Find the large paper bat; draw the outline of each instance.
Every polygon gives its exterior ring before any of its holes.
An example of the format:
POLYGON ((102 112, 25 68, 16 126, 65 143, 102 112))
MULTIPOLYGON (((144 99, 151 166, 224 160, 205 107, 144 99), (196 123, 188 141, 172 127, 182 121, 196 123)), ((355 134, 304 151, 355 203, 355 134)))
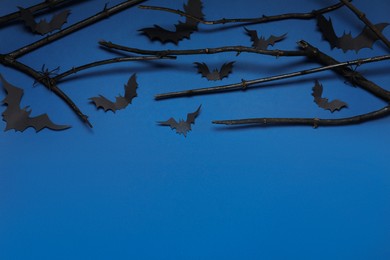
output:
MULTIPOLYGON (((175 31, 171 31, 161 27, 162 26, 155 25, 152 27, 145 28, 138 30, 140 31, 152 40, 157 40, 163 43, 171 42, 177 45, 179 41, 190 38, 190 36, 193 32, 198 30, 198 22, 195 20, 187 17, 184 23, 179 21, 178 24, 175 24, 175 31)), ((185 13, 198 18, 203 19, 204 15, 202 12, 202 2, 199 0, 188 0, 188 4, 184 6, 184 11, 185 13)))
POLYGON ((215 68, 211 73, 208 67, 205 63, 194 62, 198 70, 198 73, 201 73, 202 77, 206 77, 209 80, 214 81, 221 80, 225 77, 229 77, 228 76, 232 71, 233 66, 234 62, 232 62, 224 63, 219 70, 215 68))
POLYGON ((317 79, 314 86, 312 89, 313 90, 312 95, 314 98, 314 102, 320 107, 326 110, 330 110, 332 113, 336 110, 339 110, 343 108, 349 106, 344 102, 337 99, 333 100, 329 102, 327 98, 323 98, 322 95, 323 91, 323 87, 319 82, 317 79))
POLYGON ((244 28, 249 36, 250 36, 252 42, 253 42, 252 46, 260 50, 267 50, 269 45, 273 46, 276 42, 282 41, 286 37, 287 33, 283 34, 284 35, 276 36, 272 35, 266 39, 265 38, 264 36, 260 36, 259 38, 256 30, 250 30, 246 28, 244 28))
POLYGON ((31 127, 35 128, 36 132, 40 131, 44 128, 48 128, 54 130, 63 130, 69 128, 70 126, 63 125, 59 125, 55 124, 51 121, 46 113, 35 117, 29 117, 32 111, 27 108, 29 107, 20 108, 20 104, 22 97, 24 93, 23 89, 14 86, 7 82, 0 73, 0 79, 5 90, 7 94, 6 98, 2 102, 7 105, 6 109, 2 114, 3 119, 6 123, 5 131, 12 129, 18 131, 23 132, 26 128, 31 127))
POLYGON ((176 129, 176 133, 178 134, 182 134, 186 137, 187 134, 190 130, 191 132, 191 124, 193 124, 195 123, 195 119, 199 114, 201 107, 200 105, 196 111, 192 113, 188 113, 187 116, 186 121, 180 119, 178 123, 174 118, 171 118, 166 121, 158 122, 161 125, 166 126, 170 126, 172 130, 173 129, 176 129))
MULTIPOLYGON (((372 48, 373 44, 379 39, 378 37, 369 27, 365 26, 361 33, 357 37, 352 37, 351 33, 346 33, 344 32, 342 36, 338 37, 335 33, 331 18, 330 17, 328 21, 323 15, 319 14, 317 17, 317 25, 322 34, 323 38, 330 43, 331 48, 337 48, 342 49, 345 53, 349 50, 353 50, 357 53, 360 49, 365 48, 372 48)), ((379 23, 374 25, 378 30, 382 32, 385 27, 389 25, 388 23, 379 23)))
POLYGON ((51 32, 55 30, 60 30, 63 24, 67 22, 67 18, 70 13, 70 11, 69 10, 65 10, 59 13, 54 15, 50 21, 51 22, 47 22, 44 18, 38 22, 36 22, 33 14, 29 9, 25 9, 21 7, 18 7, 20 11, 20 18, 24 21, 26 26, 30 28, 32 32, 42 35, 44 35, 51 32))
POLYGON ((105 112, 109 110, 113 111, 115 114, 116 110, 118 110, 126 108, 132 101, 133 98, 137 96, 136 90, 138 86, 137 82, 136 81, 136 74, 134 74, 129 78, 128 83, 124 85, 124 89, 125 91, 124 96, 120 95, 116 97, 116 101, 114 102, 111 101, 105 97, 101 95, 97 97, 88 98, 96 105, 97 109, 102 108, 103 108, 105 112))

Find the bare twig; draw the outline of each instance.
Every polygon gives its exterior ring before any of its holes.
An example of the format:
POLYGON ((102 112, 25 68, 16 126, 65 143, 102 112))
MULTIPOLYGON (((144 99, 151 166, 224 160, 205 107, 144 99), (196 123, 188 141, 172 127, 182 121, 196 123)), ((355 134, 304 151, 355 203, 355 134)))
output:
POLYGON ((387 106, 379 110, 356 116, 344 118, 336 119, 305 118, 252 118, 248 119, 226 120, 216 120, 212 121, 213 124, 236 125, 255 125, 264 126, 275 125, 306 125, 315 127, 322 126, 337 126, 357 124, 384 117, 390 115, 390 106, 387 106))
POLYGON ((140 57, 122 57, 103 60, 94 62, 77 67, 73 67, 73 68, 58 75, 52 78, 53 82, 57 82, 66 77, 76 73, 80 71, 84 70, 103 65, 122 62, 135 61, 145 61, 161 59, 174 59, 177 57, 171 56, 160 57, 152 56, 142 56, 140 57))
MULTIPOLYGON (((181 97, 223 92, 237 90, 244 90, 252 85, 295 77, 310 74, 332 69, 348 66, 355 65, 360 65, 365 63, 369 63, 381 61, 390 59, 390 55, 382 55, 384 56, 369 57, 371 58, 353 60, 344 62, 340 62, 325 66, 284 74, 274 76, 251 80, 243 80, 239 83, 206 88, 201 88, 182 91, 173 92, 155 95, 156 100, 181 97)), ((387 93, 382 98, 388 101, 390 100, 389 92, 385 92, 387 93)), ((350 71, 353 73, 349 77, 358 77, 359 73, 350 71)))
POLYGON ((145 55, 152 55, 159 56, 163 57, 169 55, 179 56, 180 55, 190 55, 211 54, 215 54, 225 52, 235 52, 239 54, 244 52, 261 54, 279 57, 280 56, 306 56, 305 51, 297 50, 293 51, 287 50, 263 50, 257 49, 253 47, 237 46, 230 46, 211 48, 194 49, 180 50, 146 50, 128 47, 117 44, 110 42, 104 41, 100 41, 99 44, 107 48, 112 49, 133 53, 145 55))
POLYGON ((358 18, 362 21, 376 34, 379 39, 381 39, 384 44, 390 49, 390 41, 383 35, 381 31, 376 28, 375 25, 370 22, 370 20, 368 20, 363 12, 362 12, 351 3, 349 1, 345 0, 340 0, 340 2, 341 2, 347 6, 353 13, 355 13, 358 18))
POLYGON ((208 25, 222 24, 231 23, 264 23, 268 22, 284 20, 289 19, 310 19, 314 18, 317 14, 330 12, 339 8, 343 6, 343 3, 340 3, 333 5, 307 13, 291 13, 268 16, 263 15, 262 17, 256 18, 237 18, 227 19, 225 18, 217 20, 211 21, 207 21, 193 16, 182 11, 163 7, 153 6, 140 5, 139 8, 143 9, 169 12, 190 18, 200 23, 208 25))
POLYGON ((124 10, 140 3, 144 2, 146 0, 129 0, 110 8, 105 8, 99 13, 77 23, 73 25, 58 32, 48 36, 31 44, 18 49, 8 54, 11 57, 15 59, 46 45, 57 40, 74 32, 84 28, 106 18, 114 14, 124 10))

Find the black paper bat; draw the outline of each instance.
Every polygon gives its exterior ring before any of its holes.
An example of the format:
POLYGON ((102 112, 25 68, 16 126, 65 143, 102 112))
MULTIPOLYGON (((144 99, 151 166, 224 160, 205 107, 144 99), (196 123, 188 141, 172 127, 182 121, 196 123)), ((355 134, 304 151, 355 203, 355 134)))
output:
MULTIPOLYGON (((157 25, 153 27, 144 28, 139 30, 153 41, 153 40, 157 40, 163 43, 171 42, 177 45, 179 41, 185 39, 189 39, 192 33, 198 30, 198 22, 195 20, 187 17, 184 23, 179 21, 178 24, 175 24, 175 31, 171 31, 163 28, 157 25)), ((202 2, 199 0, 188 0, 188 4, 184 6, 184 11, 185 13, 198 18, 203 19, 204 15, 202 12, 202 2)))
MULTIPOLYGON (((353 50, 357 53, 360 49, 365 48, 372 48, 373 44, 379 39, 377 36, 369 27, 365 26, 360 34, 354 38, 352 37, 351 33, 346 34, 345 32, 341 37, 338 37, 335 32, 331 19, 327 20, 324 16, 320 14, 321 15, 317 15, 317 25, 322 34, 323 38, 330 43, 331 48, 338 48, 343 50, 343 52, 347 52, 349 50, 353 50)), ((385 27, 389 25, 388 23, 379 23, 374 25, 378 30, 382 32, 385 27)))
POLYGON ((273 46, 276 42, 282 41, 286 37, 287 33, 283 34, 284 35, 276 36, 272 35, 267 39, 263 36, 258 37, 257 31, 255 30, 250 30, 246 28, 244 28, 249 36, 250 36, 252 42, 253 42, 252 46, 260 50, 267 50, 269 45, 273 46))
POLYGON ((54 130, 63 130, 68 128, 71 126, 61 125, 56 125, 51 121, 46 113, 35 117, 29 117, 32 111, 27 109, 29 107, 20 108, 20 104, 24 91, 21 89, 12 85, 5 80, 0 73, 0 79, 4 88, 7 93, 6 98, 2 102, 7 105, 6 109, 2 114, 3 119, 6 123, 5 131, 12 129, 22 132, 29 127, 34 127, 37 133, 44 128, 48 128, 54 130))
POLYGON ((60 30, 63 24, 67 22, 67 18, 70 13, 70 11, 69 10, 65 10, 59 13, 54 15, 50 21, 51 22, 48 22, 44 19, 40 20, 38 23, 36 22, 33 14, 29 9, 25 9, 21 7, 18 7, 20 11, 20 18, 24 21, 26 26, 30 28, 33 33, 38 33, 36 34, 44 35, 51 32, 55 30, 60 30))
POLYGON ((215 68, 211 73, 208 67, 205 63, 194 62, 198 70, 198 73, 201 73, 202 77, 205 77, 209 80, 214 81, 221 80, 225 77, 229 77, 228 76, 232 71, 233 66, 234 62, 232 62, 224 63, 221 67, 219 71, 215 68))
POLYGON ((343 108, 349 106, 344 102, 337 99, 333 100, 329 102, 327 98, 323 98, 322 95, 323 91, 323 87, 319 82, 317 79, 314 86, 312 89, 313 90, 312 95, 314 98, 314 102, 320 107, 326 110, 330 110, 332 113, 336 110, 339 110, 343 108))
POLYGON ((118 110, 126 108, 132 101, 133 98, 137 96, 136 90, 138 86, 137 82, 136 81, 136 74, 134 74, 129 78, 128 83, 124 85, 125 92, 124 97, 120 95, 116 97, 116 101, 114 102, 111 101, 101 95, 98 96, 100 97, 93 97, 89 99, 95 104, 95 105, 98 109, 103 108, 105 112, 109 110, 113 111, 115 114, 116 110, 118 110))
POLYGON ((166 126, 170 126, 172 130, 173 129, 176 129, 176 133, 178 134, 182 134, 186 137, 187 134, 190 130, 191 132, 191 124, 193 124, 195 123, 195 119, 199 114, 201 107, 200 105, 196 111, 192 113, 189 113, 188 112, 186 121, 180 119, 178 123, 174 118, 171 118, 166 121, 161 122, 157 122, 161 125, 166 126))

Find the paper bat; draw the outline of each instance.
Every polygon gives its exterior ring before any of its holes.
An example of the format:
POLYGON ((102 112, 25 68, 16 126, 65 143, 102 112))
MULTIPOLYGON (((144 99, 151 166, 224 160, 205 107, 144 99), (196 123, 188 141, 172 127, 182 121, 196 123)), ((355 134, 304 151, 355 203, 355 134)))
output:
POLYGON ((200 105, 196 111, 192 113, 189 113, 188 112, 186 121, 180 119, 178 123, 174 118, 171 118, 166 121, 161 122, 157 122, 161 125, 166 126, 170 126, 172 130, 173 129, 176 129, 176 133, 178 134, 182 134, 186 137, 187 134, 190 130, 191 132, 191 124, 193 124, 195 123, 195 119, 199 114, 201 107, 200 105))
POLYGON ((329 102, 327 98, 323 98, 322 96, 323 90, 323 86, 318 82, 320 81, 316 80, 315 85, 312 89, 313 90, 312 95, 314 98, 314 102, 320 107, 326 110, 330 110, 332 113, 336 110, 339 110, 343 108, 349 106, 344 102, 337 99, 333 100, 329 102))
POLYGON ((276 42, 282 41, 286 37, 287 33, 283 34, 284 35, 276 36, 272 35, 267 39, 263 36, 258 37, 257 31, 255 30, 250 30, 246 28, 244 28, 249 36, 250 36, 252 42, 253 42, 252 46, 260 50, 267 50, 269 45, 273 46, 276 42))
MULTIPOLYGON (((365 26, 361 33, 357 37, 352 37, 351 33, 344 33, 340 38, 336 35, 331 19, 327 20, 324 16, 320 14, 321 15, 317 15, 317 25, 322 34, 323 38, 330 43, 331 49, 337 48, 342 49, 344 53, 349 50, 353 50, 357 53, 360 49, 365 48, 372 48, 373 44, 379 39, 375 34, 369 27, 365 26)), ((378 30, 382 32, 385 27, 389 25, 388 23, 379 23, 374 25, 378 30)))
POLYGON ((24 93, 23 89, 14 86, 7 82, 0 73, 0 79, 5 90, 7 94, 6 98, 2 102, 7 105, 6 109, 2 114, 3 119, 6 123, 5 131, 12 129, 22 132, 29 127, 34 127, 37 133, 44 128, 48 128, 54 130, 63 130, 69 128, 70 126, 63 125, 59 125, 55 124, 51 121, 46 113, 35 117, 29 117, 32 111, 27 108, 29 107, 20 108, 20 104, 22 97, 24 93))
POLYGON ((132 101, 133 98, 137 96, 136 90, 138 86, 137 82, 136 81, 136 74, 133 74, 129 79, 127 83, 124 86, 125 93, 123 97, 120 95, 116 97, 116 101, 114 102, 111 101, 101 95, 98 96, 100 97, 93 97, 89 99, 94 103, 97 108, 97 109, 102 108, 103 108, 105 112, 109 110, 113 111, 115 114, 116 110, 118 110, 126 108, 132 101))
MULTIPOLYGON (((171 42, 177 45, 179 41, 190 38, 190 36, 193 32, 198 30, 198 22, 195 20, 187 17, 184 23, 179 21, 178 24, 175 24, 175 31, 171 31, 161 27, 162 26, 155 25, 151 27, 140 29, 141 32, 152 40, 157 40, 163 43, 171 42)), ((188 4, 184 6, 184 11, 185 13, 198 18, 203 19, 204 15, 202 12, 202 2, 199 0, 188 0, 188 4)))
POLYGON ((198 70, 198 73, 201 73, 202 77, 205 77, 209 80, 214 81, 221 80, 225 77, 229 77, 228 76, 232 71, 233 66, 234 62, 232 62, 224 63, 221 67, 219 71, 215 68, 211 73, 208 67, 205 63, 194 62, 198 70))
POLYGON ((63 24, 67 22, 67 18, 70 13, 70 11, 69 10, 65 10, 59 13, 54 15, 50 21, 51 22, 47 22, 45 19, 41 19, 38 23, 36 22, 33 14, 29 9, 25 9, 21 7, 18 7, 20 11, 20 18, 24 21, 26 26, 30 28, 33 33, 38 33, 36 34, 44 35, 51 32, 55 30, 60 30, 63 24))

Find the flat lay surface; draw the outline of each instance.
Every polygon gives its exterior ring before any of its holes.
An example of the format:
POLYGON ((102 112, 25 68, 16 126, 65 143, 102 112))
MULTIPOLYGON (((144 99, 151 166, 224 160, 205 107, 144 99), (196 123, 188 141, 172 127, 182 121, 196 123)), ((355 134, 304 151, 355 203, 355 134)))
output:
MULTIPOLYGON (((216 120, 256 118, 308 118, 331 119, 351 117, 378 110, 386 106, 386 102, 363 89, 350 83, 343 77, 331 70, 259 84, 228 92, 155 100, 157 94, 238 83, 323 66, 304 57, 275 56, 233 51, 213 54, 177 55, 176 59, 170 58, 114 63, 83 70, 63 79, 58 85, 87 116, 93 128, 89 127, 62 99, 27 75, 9 66, 0 65, 1 85, 0 100, 7 98, 4 81, 24 91, 19 107, 29 107, 33 117, 46 113, 54 124, 71 127, 60 132, 44 128, 37 133, 31 126, 22 132, 6 129, 6 121, 0 123, 0 259, 290 259, 390 259, 390 182, 389 149, 390 117, 385 117, 354 125, 336 126, 285 125, 281 126, 241 125, 234 126, 213 124, 216 120)), ((354 50, 332 49, 319 30, 316 19, 292 19, 263 23, 232 23, 209 25, 200 23, 189 39, 163 43, 156 39, 152 41, 141 30, 155 25, 173 31, 178 21, 184 22, 186 18, 173 13, 143 9, 134 6, 42 47, 17 59, 37 71, 54 76, 84 64, 106 59, 141 55, 107 48, 98 43, 105 42, 146 50, 187 50, 234 46, 250 47, 254 44, 253 32, 274 44, 265 46, 269 50, 300 50, 297 42, 304 40, 338 61, 354 60, 389 54, 389 50, 383 42, 377 41, 369 48, 354 50)), ((289 13, 305 13, 339 3, 335 1, 284 0, 262 1, 204 0, 202 10, 205 21, 226 18, 250 18, 289 13)), ((32 32, 22 21, 14 21, 0 28, 0 54, 6 54, 46 37, 32 32)), ((70 9, 64 28, 120 3, 118 0, 108 2, 99 0, 74 3, 37 16, 36 21, 45 18, 48 22, 53 15, 70 9)), ((331 19, 336 35, 351 32, 352 37, 358 36, 366 25, 346 6, 322 15, 331 19)), ((390 90, 389 60, 350 67, 386 90, 390 90)), ((390 23, 390 2, 377 0, 365 1, 352 1, 373 24, 390 23)), ((0 16, 40 3, 36 1, 3 0, 0 4, 0 16)), ((186 2, 149 0, 141 4, 184 10, 186 2)), ((382 34, 390 38, 390 26, 381 25, 382 34)), ((1 114, 8 106, 3 103, 1 114)))

